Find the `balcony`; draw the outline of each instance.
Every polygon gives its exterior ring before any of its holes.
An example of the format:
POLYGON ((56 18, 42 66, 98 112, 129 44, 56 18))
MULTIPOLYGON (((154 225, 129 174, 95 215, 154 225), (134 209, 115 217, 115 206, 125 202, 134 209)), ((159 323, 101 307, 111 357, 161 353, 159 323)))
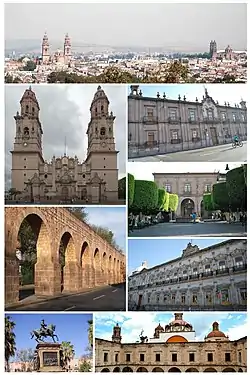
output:
POLYGON ((247 264, 242 264, 244 265, 233 266, 233 272, 238 272, 243 271, 247 269, 247 264))
POLYGON ((188 118, 188 122, 192 124, 196 124, 199 123, 199 119, 195 118, 188 118))
POLYGON ((153 124, 158 123, 158 116, 144 116, 143 119, 143 123, 146 124, 153 124))
POLYGON ((151 142, 146 142, 143 144, 143 148, 153 148, 158 146, 158 142, 156 141, 149 141, 151 142))
POLYGON ((205 119, 204 117, 202 122, 206 124, 216 124, 220 123, 220 119, 216 118, 210 118, 206 117, 205 119))
POLYGON ((216 275, 229 274, 229 268, 224 268, 216 270, 216 275))
POLYGON ((182 143, 182 139, 180 138, 176 138, 178 139, 171 139, 171 144, 178 144, 182 143))
POLYGON ((180 124, 181 122, 181 118, 180 117, 178 118, 174 118, 168 117, 168 123, 173 124, 180 124))
POLYGON ((213 276, 213 271, 206 271, 208 272, 203 272, 201 275, 202 278, 210 277, 213 276))
POLYGON ((189 278, 191 280, 199 279, 199 274, 193 274, 195 275, 190 275, 189 278))

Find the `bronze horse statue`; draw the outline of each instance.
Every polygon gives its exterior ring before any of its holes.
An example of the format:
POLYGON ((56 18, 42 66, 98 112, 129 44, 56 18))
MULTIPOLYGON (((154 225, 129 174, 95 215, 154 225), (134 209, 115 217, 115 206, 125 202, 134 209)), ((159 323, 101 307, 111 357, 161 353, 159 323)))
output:
POLYGON ((58 336, 54 333, 56 328, 55 325, 51 324, 47 326, 44 328, 42 327, 41 329, 33 330, 31 333, 31 339, 35 337, 35 339, 38 343, 40 342, 44 342, 44 339, 47 337, 51 337, 54 343, 55 341, 56 343, 55 338, 59 341, 58 336))

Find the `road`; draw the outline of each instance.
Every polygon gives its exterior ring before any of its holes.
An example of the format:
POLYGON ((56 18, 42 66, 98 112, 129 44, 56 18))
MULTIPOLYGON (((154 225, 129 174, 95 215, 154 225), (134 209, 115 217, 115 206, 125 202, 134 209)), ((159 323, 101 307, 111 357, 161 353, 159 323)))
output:
POLYGON ((133 231, 129 233, 129 237, 165 237, 174 236, 182 237, 186 236, 199 237, 225 237, 246 237, 246 228, 242 227, 241 223, 234 223, 230 224, 225 222, 201 222, 196 224, 190 223, 160 223, 156 225, 133 231))
POLYGON ((45 300, 39 303, 39 298, 35 297, 37 302, 26 304, 21 305, 17 307, 10 308, 6 308, 6 310, 11 311, 15 310, 16 311, 126 311, 126 291, 125 284, 118 284, 116 285, 108 286, 87 292, 82 293, 73 295, 61 296, 57 298, 53 298, 45 300))
POLYGON ((247 143, 243 141, 243 147, 238 147, 233 149, 231 144, 215 146, 213 147, 184 151, 174 153, 136 158, 129 159, 129 161, 136 162, 158 162, 160 161, 167 162, 223 162, 227 163, 234 162, 247 162, 247 143))

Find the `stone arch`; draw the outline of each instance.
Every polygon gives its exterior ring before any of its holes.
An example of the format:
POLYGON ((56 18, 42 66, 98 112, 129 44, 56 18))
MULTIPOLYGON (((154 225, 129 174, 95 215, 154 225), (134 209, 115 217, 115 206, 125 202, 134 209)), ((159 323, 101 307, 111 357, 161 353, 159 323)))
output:
POLYGON ((102 276, 103 284, 108 284, 108 257, 106 252, 105 251, 102 255, 102 276))
POLYGON ((117 267, 117 261, 115 257, 114 256, 113 265, 113 284, 116 284, 117 267))
POLYGON ((234 368, 230 367, 228 367, 224 369, 223 368, 222 372, 228 372, 233 373, 231 372, 236 372, 234 368))
POLYGON ((91 287, 92 285, 92 271, 91 266, 92 268, 91 261, 91 256, 89 246, 87 242, 85 241, 84 241, 81 247, 80 258, 80 265, 81 271, 80 278, 81 276, 81 281, 80 283, 82 288, 91 287))
POLYGON ((213 368, 207 368, 203 371, 206 372, 217 372, 217 370, 213 368))
POLYGON ((132 368, 127 366, 128 367, 124 367, 122 371, 123 372, 133 372, 133 369, 132 368))
POLYGON ((243 370, 241 368, 237 371, 239 372, 243 372, 243 370))
POLYGON ((20 229, 25 220, 26 221, 34 234, 36 241, 36 262, 34 266, 34 276, 35 294, 40 295, 53 295, 56 291, 58 294, 57 283, 60 287, 60 274, 55 272, 52 261, 54 258, 52 252, 52 238, 48 223, 42 212, 38 209, 33 207, 23 208, 9 208, 5 208, 5 303, 8 305, 19 301, 19 296, 20 274, 23 260, 24 260, 25 254, 21 248, 21 242, 19 242, 20 229))
POLYGON ((138 372, 148 372, 148 370, 144 367, 140 367, 135 371, 138 372))
POLYGON ((104 368, 100 371, 103 372, 109 372, 111 371, 107 368, 104 368))
POLYGON ((101 284, 101 276, 102 278, 101 269, 101 257, 100 252, 98 248, 95 248, 94 255, 93 264, 94 262, 94 285, 96 286, 101 284))
POLYGON ((164 372, 164 370, 160 367, 157 367, 153 368, 152 372, 164 372))
POLYGON ((195 210, 195 204, 192 198, 186 198, 182 200, 181 205, 181 217, 186 218, 190 218, 191 220, 191 215, 195 210))
POLYGON ((168 372, 181 372, 181 370, 180 369, 176 367, 173 367, 169 369, 168 372))
POLYGON ((199 370, 195 368, 189 368, 184 372, 199 372, 199 370))
POLYGON ((121 371, 119 367, 115 367, 113 370, 113 372, 120 372, 121 371))
POLYGON ((69 292, 75 291, 79 289, 79 276, 80 272, 79 267, 77 260, 76 252, 75 243, 71 234, 66 230, 61 237, 60 240, 59 252, 61 268, 61 278, 62 290, 69 292))

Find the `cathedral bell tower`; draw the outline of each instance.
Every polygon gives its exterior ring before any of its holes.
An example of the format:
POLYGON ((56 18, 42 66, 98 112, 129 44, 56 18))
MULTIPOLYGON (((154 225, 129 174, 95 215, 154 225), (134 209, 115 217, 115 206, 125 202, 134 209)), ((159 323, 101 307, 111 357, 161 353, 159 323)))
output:
POLYGON ((91 177, 97 174, 105 183, 106 187, 106 194, 107 200, 114 201, 118 201, 118 185, 117 152, 115 147, 114 130, 114 123, 115 117, 112 112, 109 112, 109 101, 103 89, 99 85, 92 101, 90 109, 91 115, 91 119, 88 125, 87 133, 88 137, 88 146, 86 163, 89 167, 91 171, 91 177))
POLYGON ((116 326, 113 327, 113 330, 112 341, 117 343, 121 343, 122 336, 121 335, 121 328, 118 324, 117 322, 116 326))
POLYGON ((23 192, 26 186, 25 182, 27 183, 35 174, 39 175, 39 165, 44 162, 42 152, 42 135, 43 133, 41 124, 39 118, 39 114, 40 108, 35 94, 31 88, 25 90, 20 102, 21 108, 21 113, 17 112, 14 117, 16 124, 16 132, 13 151, 11 151, 12 155, 12 188, 14 188, 18 191, 23 192))
POLYGON ((71 41, 69 37, 68 32, 65 37, 64 46, 64 61, 65 65, 68 65, 70 63, 72 55, 71 50, 71 41))
POLYGON ((49 49, 49 43, 47 33, 45 32, 42 43, 42 62, 43 64, 47 64, 48 63, 50 58, 49 49))

